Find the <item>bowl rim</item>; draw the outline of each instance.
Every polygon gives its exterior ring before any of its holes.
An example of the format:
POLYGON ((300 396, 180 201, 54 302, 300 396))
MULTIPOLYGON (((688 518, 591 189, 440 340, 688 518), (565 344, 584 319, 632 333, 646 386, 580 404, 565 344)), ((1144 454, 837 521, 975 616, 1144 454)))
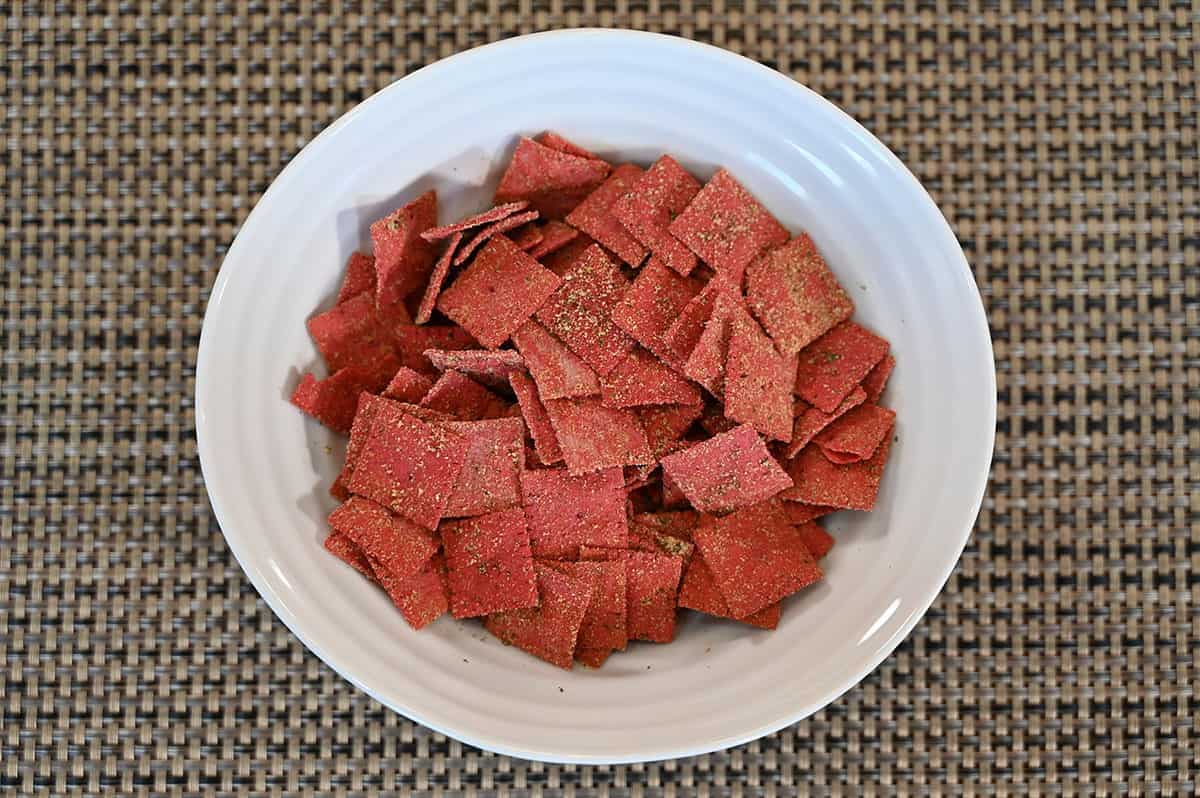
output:
POLYGON ((658 761, 706 754, 741 745, 784 729, 831 704, 871 674, 910 634, 940 594, 961 557, 975 525, 989 482, 995 443, 997 395, 994 349, 981 292, 955 233, 927 190, 910 170, 880 139, 838 106, 801 83, 754 60, 719 47, 668 34, 608 28, 573 28, 521 35, 458 52, 404 75, 349 109, 301 148, 275 177, 243 221, 223 259, 209 294, 198 343, 193 400, 197 453, 213 517, 238 564, 275 615, 306 648, 339 675, 385 707, 439 733, 484 750, 528 760, 562 764, 621 764, 658 761), (763 80, 770 80, 820 105, 861 132, 916 190, 915 196, 942 220, 942 233, 957 254, 957 264, 974 285, 976 332, 986 344, 988 356, 986 417, 988 426, 986 464, 969 482, 973 509, 953 557, 948 558, 937 579, 933 579, 899 630, 856 669, 849 672, 836 689, 813 706, 805 705, 758 727, 692 747, 612 756, 570 755, 524 750, 510 743, 432 721, 420 713, 381 696, 354 677, 353 667, 335 652, 314 643, 301 629, 302 620, 292 614, 271 587, 258 565, 252 562, 241 535, 224 521, 233 515, 224 511, 221 498, 211 490, 209 476, 218 470, 216 454, 206 442, 210 437, 209 421, 202 408, 202 395, 212 369, 212 332, 231 273, 225 266, 238 258, 243 240, 241 232, 251 226, 257 214, 286 183, 290 175, 304 167, 322 141, 332 138, 385 94, 400 91, 404 82, 434 74, 455 65, 546 39, 607 39, 611 44, 635 40, 745 67, 750 64, 763 80))

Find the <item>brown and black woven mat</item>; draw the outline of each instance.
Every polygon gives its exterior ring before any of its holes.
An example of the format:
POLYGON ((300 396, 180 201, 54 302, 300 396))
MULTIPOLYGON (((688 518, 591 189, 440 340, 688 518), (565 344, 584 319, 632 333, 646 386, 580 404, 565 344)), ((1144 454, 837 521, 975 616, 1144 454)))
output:
POLYGON ((905 1, 834 3, 619 0, 487 2, 52 2, 0 3, 0 174, 4 255, 0 457, 0 793, 284 793, 631 796, 1062 792, 1195 793, 1200 779, 1200 665, 1200 208, 1196 75, 1200 19, 1193 3, 905 1), (725 753, 654 765, 608 768, 542 766, 486 754, 414 726, 357 692, 311 655, 274 618, 235 564, 210 514, 193 442, 193 368, 205 296, 237 227, 274 175, 325 124, 396 77, 461 49, 533 30, 580 25, 621 26, 673 32, 730 48, 792 75, 844 107, 900 154, 934 195, 962 241, 988 307, 998 357, 1000 418, 991 492, 962 563, 923 623, 876 673, 825 711, 778 734, 725 753))

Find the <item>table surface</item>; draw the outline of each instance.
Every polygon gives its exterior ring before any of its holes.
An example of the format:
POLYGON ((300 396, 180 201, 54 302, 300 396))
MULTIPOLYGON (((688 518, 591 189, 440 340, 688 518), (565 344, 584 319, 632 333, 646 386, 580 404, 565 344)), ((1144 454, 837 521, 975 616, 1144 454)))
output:
POLYGON ((1200 286, 1197 89, 1200 18, 1191 3, 929 1, 748 3, 636 0, 437 2, 55 2, 7 4, 0 71, 4 251, 0 461, 0 792, 287 793, 632 796, 933 792, 1195 792, 1198 782, 1200 595, 1200 286), (306 651, 272 615, 234 562, 211 515, 196 458, 192 396, 197 342, 208 290, 237 227, 278 170, 327 123, 397 77, 464 48, 534 30, 586 25, 649 28, 719 44, 790 74, 848 110, 896 151, 930 190, 960 237, 981 289, 995 338, 1000 416, 992 481, 974 536, 947 587, 913 635, 871 677, 824 711, 773 736, 718 754, 650 765, 607 768, 546 766, 486 754, 411 724, 359 693, 306 651))

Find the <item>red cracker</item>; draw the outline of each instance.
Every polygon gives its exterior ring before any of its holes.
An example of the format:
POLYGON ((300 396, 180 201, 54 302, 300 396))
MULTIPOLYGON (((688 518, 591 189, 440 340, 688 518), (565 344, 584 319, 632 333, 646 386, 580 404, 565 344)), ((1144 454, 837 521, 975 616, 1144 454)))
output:
POLYGON ((442 412, 461 420, 468 421, 484 419, 496 419, 505 417, 509 409, 509 403, 459 371, 450 370, 443 373, 430 389, 420 403, 421 407, 442 412))
POLYGON ((719 513, 759 503, 791 486, 791 480, 770 454, 762 440, 752 427, 744 424, 729 432, 720 434, 662 459, 664 479, 668 477, 686 496, 692 506, 701 511, 719 513))
POLYGON ((447 561, 451 611, 456 618, 474 617, 506 610, 537 606, 538 594, 524 513, 519 507, 463 520, 446 522, 440 527, 447 561))
POLYGON ((796 530, 814 560, 820 560, 831 550, 835 542, 833 537, 822 527, 818 523, 812 521, 802 524, 796 525, 796 530))
POLYGON ((529 203, 525 201, 518 201, 494 206, 488 210, 465 218, 455 223, 429 229, 421 233, 422 238, 430 242, 452 237, 457 233, 499 221, 526 209, 529 203))
POLYGON ((414 320, 416 324, 426 324, 431 318, 438 298, 450 271, 452 261, 462 242, 464 235, 460 232, 454 232, 450 237, 434 266, 422 297, 414 320))
POLYGON ((553 335, 564 343, 602 377, 613 370, 634 346, 634 341, 615 325, 611 318, 612 310, 630 285, 619 268, 599 246, 592 246, 583 253, 562 276, 561 284, 536 312, 536 319, 553 335))
POLYGON ((677 595, 682 569, 683 558, 660 553, 631 551, 625 556, 627 609, 627 633, 629 638, 654 642, 667 643, 673 639, 675 630, 677 595))
POLYGON ((520 411, 533 439, 537 458, 543 464, 548 465, 562 461, 563 455, 548 414, 538 392, 536 384, 524 374, 516 373, 510 375, 510 383, 518 401, 520 411))
POLYGON ((833 512, 838 508, 818 505, 809 505, 791 501, 785 501, 781 505, 791 524, 798 526, 833 512))
POLYGON ((367 439, 357 459, 348 487, 352 493, 367 497, 430 530, 437 528, 466 455, 466 445, 460 436, 447 429, 424 422, 406 413, 394 401, 380 400, 367 439))
POLYGON ((590 603, 593 588, 590 580, 567 575, 547 566, 536 564, 536 592, 541 599, 537 606, 490 614, 485 621, 486 629, 507 645, 512 645, 561 668, 571 669, 577 639, 590 603))
POLYGON ((487 348, 499 348, 557 289, 562 281, 502 235, 490 240, 471 264, 438 299, 438 308, 449 317, 460 324, 487 348))
POLYGON ((370 373, 381 388, 400 364, 393 353, 390 336, 379 322, 370 293, 364 292, 355 297, 309 319, 307 327, 330 371, 335 372, 346 367, 355 367, 370 373))
POLYGON ((669 226, 669 232, 709 265, 739 282, 747 265, 762 251, 787 241, 790 233, 728 172, 721 168, 669 226))
POLYGON ((695 540, 734 618, 744 618, 821 579, 822 573, 802 540, 777 502, 764 502, 740 510, 722 518, 703 517, 695 535, 695 540))
POLYGON ((568 469, 573 474, 582 474, 613 466, 638 465, 650 463, 653 459, 645 433, 636 415, 630 410, 604 407, 597 399, 573 399, 545 400, 545 405, 568 469))
POLYGON ((398 578, 405 578, 419 573, 437 550, 437 543, 428 531, 394 514, 386 508, 368 499, 354 496, 331 513, 328 520, 330 527, 350 538, 371 561, 375 572, 385 571, 398 578))
POLYGON ((419 235, 436 224, 437 200, 435 191, 428 191, 408 204, 372 224, 370 230, 374 248, 376 279, 376 302, 381 311, 400 304, 411 294, 420 289, 427 283, 434 262, 432 246, 419 235))
POLYGON ((359 396, 356 410, 350 430, 342 469, 335 483, 335 487, 339 486, 345 495, 338 499, 342 501, 349 496, 347 488, 359 456, 369 436, 379 404, 384 400, 370 393, 362 392, 359 396))
POLYGON ((848 412, 828 426, 814 439, 828 459, 836 463, 856 462, 870 458, 884 439, 890 435, 895 424, 896 415, 894 411, 874 404, 862 404, 848 412))
POLYGON ((425 375, 410 368, 402 366, 398 370, 382 393, 383 397, 407 403, 418 404, 433 386, 433 382, 425 375))
POLYGON ((587 657, 626 649, 627 643, 626 617, 627 613, 626 586, 626 572, 624 563, 618 560, 595 560, 578 562, 564 562, 554 565, 557 569, 571 576, 588 581, 592 586, 591 598, 579 631, 576 643, 576 658, 587 664, 592 664, 587 657))
POLYGON ((535 320, 530 320, 513 334, 513 341, 538 387, 541 397, 546 400, 594 395, 601 393, 598 376, 580 357, 572 352, 535 320))
POLYGON ((800 353, 795 392, 806 401, 827 413, 835 410, 842 401, 887 354, 889 346, 887 341, 852 321, 847 321, 835 327, 800 353))
POLYGON ((529 254, 536 259, 541 259, 560 250, 578 238, 579 231, 567 224, 556 220, 549 220, 540 229, 542 236, 541 240, 529 250, 529 254))
POLYGON ((853 314, 854 304, 830 270, 809 235, 803 234, 784 245, 767 251, 752 262, 746 269, 747 304, 783 353, 795 354, 853 314))
POLYGON ((538 143, 555 150, 576 156, 598 160, 603 160, 593 153, 554 132, 547 131, 533 139, 538 143))
POLYGON ((847 509, 868 511, 873 509, 892 441, 889 436, 883 441, 869 460, 847 464, 836 464, 829 461, 817 446, 807 447, 788 463, 788 472, 794 480, 794 486, 780 494, 780 498, 811 504, 815 504, 847 509))
POLYGON ((456 350, 477 348, 479 343, 464 330, 456 325, 432 325, 420 326, 409 324, 398 324, 392 330, 392 340, 402 365, 424 374, 436 374, 436 370, 424 354, 428 350, 456 350))
POLYGON ((683 367, 684 374, 703 385, 714 397, 724 398, 724 376, 729 347, 729 341, 735 324, 749 318, 740 294, 724 291, 717 291, 712 314, 706 322, 696 346, 688 356, 683 367))
MULTIPOLYGON (((493 238, 514 230, 538 218, 539 214, 536 210, 532 210, 514 215, 491 224, 481 230, 473 237, 459 248, 453 259, 454 266, 459 266, 466 262, 482 245, 493 238)), ((524 247, 518 246, 514 238, 509 238, 518 249, 524 249, 524 247)))
MULTIPOLYGON (((600 383, 602 400, 606 406, 619 408, 639 406, 680 404, 699 406, 702 398, 699 389, 645 349, 636 346, 626 358, 603 378, 600 383)), ((790 404, 789 400, 789 423, 790 419, 790 404)))
POLYGON ((581 230, 626 263, 636 268, 645 260, 648 251, 637 239, 630 235, 612 213, 612 206, 618 199, 632 189, 643 174, 643 170, 632 164, 623 164, 615 168, 607 180, 584 199, 566 218, 567 223, 581 230))
POLYGON ((340 304, 364 292, 369 292, 373 303, 376 280, 375 261, 373 256, 356 251, 352 253, 347 263, 344 277, 335 304, 340 304))
POLYGON ((436 554, 430 564, 421 572, 405 579, 399 579, 385 573, 379 576, 378 581, 413 629, 422 629, 448 611, 447 583, 446 568, 443 558, 436 554))
POLYGON ((532 254, 532 250, 542 242, 543 235, 539 227, 532 222, 514 230, 510 238, 517 247, 532 254))
POLYGON ((454 370, 467 375, 477 382, 488 387, 503 390, 508 387, 508 376, 515 372, 525 372, 525 362, 519 353, 511 350, 428 350, 423 354, 440 371, 454 370))
POLYGON ((374 376, 357 368, 345 368, 320 381, 311 374, 304 374, 291 397, 291 403, 337 433, 349 434, 358 405, 358 398, 361 392, 378 390, 379 385, 374 376))
MULTIPOLYGON (((687 565, 679 588, 678 606, 723 618, 734 618, 709 568, 701 556, 693 556, 687 565)), ((777 627, 780 616, 781 605, 777 602, 739 620, 744 623, 761 628, 771 630, 777 627)))
POLYGON ((613 322, 639 343, 665 362, 682 368, 682 360, 666 342, 665 337, 671 326, 702 288, 696 280, 680 276, 655 257, 651 259, 639 272, 631 286, 612 310, 611 315, 613 322))
POLYGON ((334 530, 325 538, 324 547, 329 551, 352 567, 360 573, 373 581, 376 577, 368 558, 354 542, 346 535, 334 530))
POLYGON ((889 354, 872 369, 862 381, 861 386, 865 392, 867 402, 878 403, 896 363, 895 357, 889 354))
POLYGON ((741 423, 748 423, 766 437, 785 442, 791 439, 793 431, 793 410, 792 389, 794 385, 797 360, 795 355, 782 355, 755 321, 746 314, 734 317, 730 336, 724 381, 725 413, 728 418, 741 423))
POLYGON ((518 143, 511 162, 502 177, 495 196, 496 203, 525 199, 546 218, 563 218, 585 197, 605 180, 611 170, 607 163, 593 157, 583 157, 553 149, 523 136, 518 143))
POLYGON ((684 362, 697 346, 703 333, 706 323, 713 314, 718 293, 728 285, 722 281, 712 280, 701 291, 686 304, 665 332, 662 339, 664 345, 672 355, 671 362, 684 362))
POLYGON ((458 434, 466 441, 467 449, 465 459, 444 512, 446 518, 477 516, 520 505, 522 501, 521 476, 525 465, 524 452, 524 424, 517 417, 490 420, 446 423, 446 427, 458 434))
POLYGON ((696 256, 669 232, 668 228, 675 216, 684 210, 700 190, 700 184, 669 155, 663 155, 637 181, 629 190, 612 204, 611 212, 630 234, 673 269, 683 275, 689 274, 696 265, 696 256))
POLYGON ((671 451, 702 413, 703 405, 698 403, 639 408, 636 412, 645 432, 652 453, 656 461, 671 451))
POLYGON ((610 468, 590 474, 571 476, 563 467, 522 472, 520 477, 532 551, 536 557, 567 558, 577 557, 580 546, 623 548, 627 545, 627 525, 622 471, 618 468, 610 468))
POLYGON ((866 392, 857 386, 838 406, 833 413, 825 413, 801 399, 796 400, 793 408, 794 422, 792 438, 783 451, 785 458, 792 458, 808 444, 820 432, 835 420, 850 410, 862 404, 866 398, 866 392))

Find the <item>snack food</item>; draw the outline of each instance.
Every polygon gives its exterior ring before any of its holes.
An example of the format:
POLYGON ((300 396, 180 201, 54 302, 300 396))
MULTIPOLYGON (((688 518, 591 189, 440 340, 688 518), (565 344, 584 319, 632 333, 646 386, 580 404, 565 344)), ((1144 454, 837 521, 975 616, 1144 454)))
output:
POLYGON ((680 608, 760 634, 777 627, 791 595, 824 578, 835 539, 818 521, 830 512, 873 509, 895 436, 897 413, 879 403, 897 361, 886 340, 853 320, 854 303, 808 234, 789 231, 724 168, 704 183, 668 154, 647 167, 610 163, 554 132, 519 140, 493 201, 476 214, 437 226, 437 196, 429 191, 370 225, 375 252, 352 254, 332 304, 307 323, 328 375, 303 374, 291 398, 296 407, 349 439, 341 472, 329 491, 341 504, 330 516, 326 549, 381 588, 409 624, 419 630, 444 614, 477 619, 497 638, 559 667, 598 666, 634 641, 671 642, 680 608))

